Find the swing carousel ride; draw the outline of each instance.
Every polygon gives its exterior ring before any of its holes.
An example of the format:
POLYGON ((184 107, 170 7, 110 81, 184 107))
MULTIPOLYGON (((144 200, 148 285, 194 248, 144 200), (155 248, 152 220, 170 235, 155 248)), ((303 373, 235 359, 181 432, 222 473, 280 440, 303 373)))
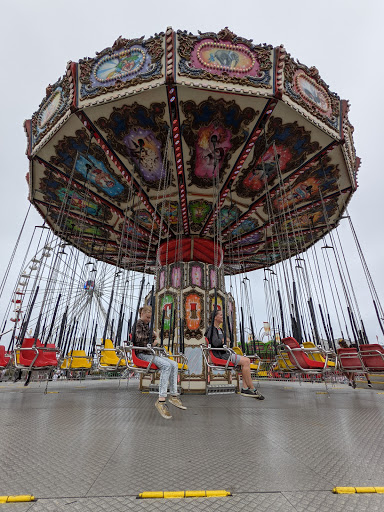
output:
MULTIPOLYGON (((314 246, 320 240, 331 237, 324 247, 332 247, 347 304, 337 315, 342 335, 364 339, 365 332, 343 265, 332 230, 337 227, 357 186, 358 161, 353 142, 353 128, 348 120, 349 102, 340 99, 321 78, 317 69, 297 62, 280 46, 258 45, 225 29, 217 33, 194 34, 169 29, 148 39, 119 39, 94 57, 68 63, 65 75, 46 90, 46 96, 30 120, 26 121, 29 199, 44 219, 40 231, 40 255, 22 270, 13 298, 14 339, 23 338, 32 324, 35 337, 55 339, 60 349, 88 348, 91 355, 96 339, 110 337, 116 346, 129 336, 137 310, 137 295, 155 305, 154 325, 167 345, 175 338, 175 350, 186 353, 190 365, 189 386, 198 390, 204 375, 200 349, 213 307, 225 310, 226 327, 235 339, 239 325, 243 350, 246 331, 256 338, 247 318, 254 316, 248 273, 263 268, 268 313, 273 336, 292 334, 301 341, 305 338, 332 345, 334 336, 314 246), (153 276, 154 293, 144 290, 144 276, 153 276), (235 297, 233 281, 240 278, 240 295, 235 297)), ((379 322, 383 312, 377 299, 375 305, 379 322)), ((328 251, 327 280, 332 270, 328 251)), ((340 297, 335 283, 333 296, 340 297)))

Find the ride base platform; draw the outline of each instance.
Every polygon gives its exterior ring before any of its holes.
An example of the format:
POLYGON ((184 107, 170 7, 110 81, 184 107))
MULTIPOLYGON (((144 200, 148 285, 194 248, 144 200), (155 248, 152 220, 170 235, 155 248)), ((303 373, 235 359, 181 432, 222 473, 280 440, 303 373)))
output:
POLYGON ((59 381, 49 383, 47 395, 44 382, 31 382, 27 388, 22 383, 0 382, 0 424, 1 440, 0 495, 34 495, 35 502, 3 504, 4 510, 21 512, 100 511, 261 511, 308 512, 384 510, 384 494, 332 494, 333 487, 384 487, 384 442, 383 437, 384 393, 361 382, 356 390, 345 384, 328 385, 328 390, 320 383, 261 381, 259 390, 266 397, 263 402, 236 394, 185 395, 182 402, 189 408, 184 412, 170 405, 172 420, 164 420, 154 407, 155 395, 138 391, 138 380, 132 379, 127 386, 127 380, 105 380, 59 381), (220 490, 230 491, 232 496, 216 497, 136 499, 140 493, 155 491, 220 490))

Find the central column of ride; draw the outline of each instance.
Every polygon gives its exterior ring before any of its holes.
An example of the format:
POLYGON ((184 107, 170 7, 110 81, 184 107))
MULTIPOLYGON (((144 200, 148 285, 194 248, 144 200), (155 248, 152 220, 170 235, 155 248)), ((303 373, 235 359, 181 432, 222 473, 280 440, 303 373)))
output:
POLYGON ((217 309, 222 310, 229 323, 231 329, 235 332, 235 305, 232 296, 225 291, 225 283, 223 265, 223 250, 211 240, 196 238, 185 238, 178 240, 168 241, 160 247, 158 255, 158 265, 156 275, 156 299, 155 328, 159 334, 163 331, 164 344, 176 353, 184 348, 184 353, 188 360, 188 371, 183 374, 181 380, 182 392, 205 393, 206 389, 206 377, 200 345, 205 343, 204 335, 209 324, 210 314, 213 310, 216 301, 217 309), (182 333, 184 343, 180 346, 181 337, 182 333))

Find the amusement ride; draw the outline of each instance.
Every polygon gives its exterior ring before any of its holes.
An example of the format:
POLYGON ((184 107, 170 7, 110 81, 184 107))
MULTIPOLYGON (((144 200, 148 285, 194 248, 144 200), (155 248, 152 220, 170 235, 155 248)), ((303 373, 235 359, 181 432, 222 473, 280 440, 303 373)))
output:
POLYGON ((9 302, 1 327, 0 368, 14 370, 15 378, 33 373, 61 371, 70 376, 80 372, 141 373, 141 388, 156 388, 157 374, 150 364, 140 368, 134 353, 135 329, 140 305, 152 304, 151 328, 159 332, 161 349, 179 362, 179 382, 182 392, 203 393, 236 390, 230 363, 212 359, 207 331, 212 311, 223 310, 223 329, 231 350, 254 357, 253 371, 260 377, 275 378, 284 373, 323 376, 348 368, 351 372, 384 371, 382 348, 368 339, 338 228, 342 221, 350 226, 367 281, 379 327, 384 335, 383 311, 347 208, 356 189, 359 164, 353 141, 353 128, 348 119, 349 103, 330 90, 315 67, 309 67, 293 59, 282 45, 255 44, 225 28, 217 33, 191 33, 169 29, 150 38, 126 39, 119 37, 112 46, 78 62, 69 62, 64 76, 46 89, 46 95, 31 119, 26 121, 29 199, 42 218, 33 235, 10 298, 2 292, 11 269, 7 269, 1 288, 2 300, 9 302), (261 330, 249 273, 258 270, 264 273, 264 289, 268 319, 261 330), (336 338, 347 339, 355 348, 338 349, 336 338))

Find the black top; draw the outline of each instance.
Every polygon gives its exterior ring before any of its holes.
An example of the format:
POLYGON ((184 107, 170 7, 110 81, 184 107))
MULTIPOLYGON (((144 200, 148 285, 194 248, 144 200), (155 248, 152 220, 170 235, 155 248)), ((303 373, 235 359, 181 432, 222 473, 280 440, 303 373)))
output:
MULTIPOLYGON (((211 331, 211 327, 206 331, 205 335, 212 347, 221 348, 225 345, 224 340, 224 335, 222 329, 213 326, 212 332, 212 336, 210 335, 211 331)), ((216 351, 212 350, 213 355, 218 358, 227 360, 229 357, 229 353, 224 351, 216 351)))

